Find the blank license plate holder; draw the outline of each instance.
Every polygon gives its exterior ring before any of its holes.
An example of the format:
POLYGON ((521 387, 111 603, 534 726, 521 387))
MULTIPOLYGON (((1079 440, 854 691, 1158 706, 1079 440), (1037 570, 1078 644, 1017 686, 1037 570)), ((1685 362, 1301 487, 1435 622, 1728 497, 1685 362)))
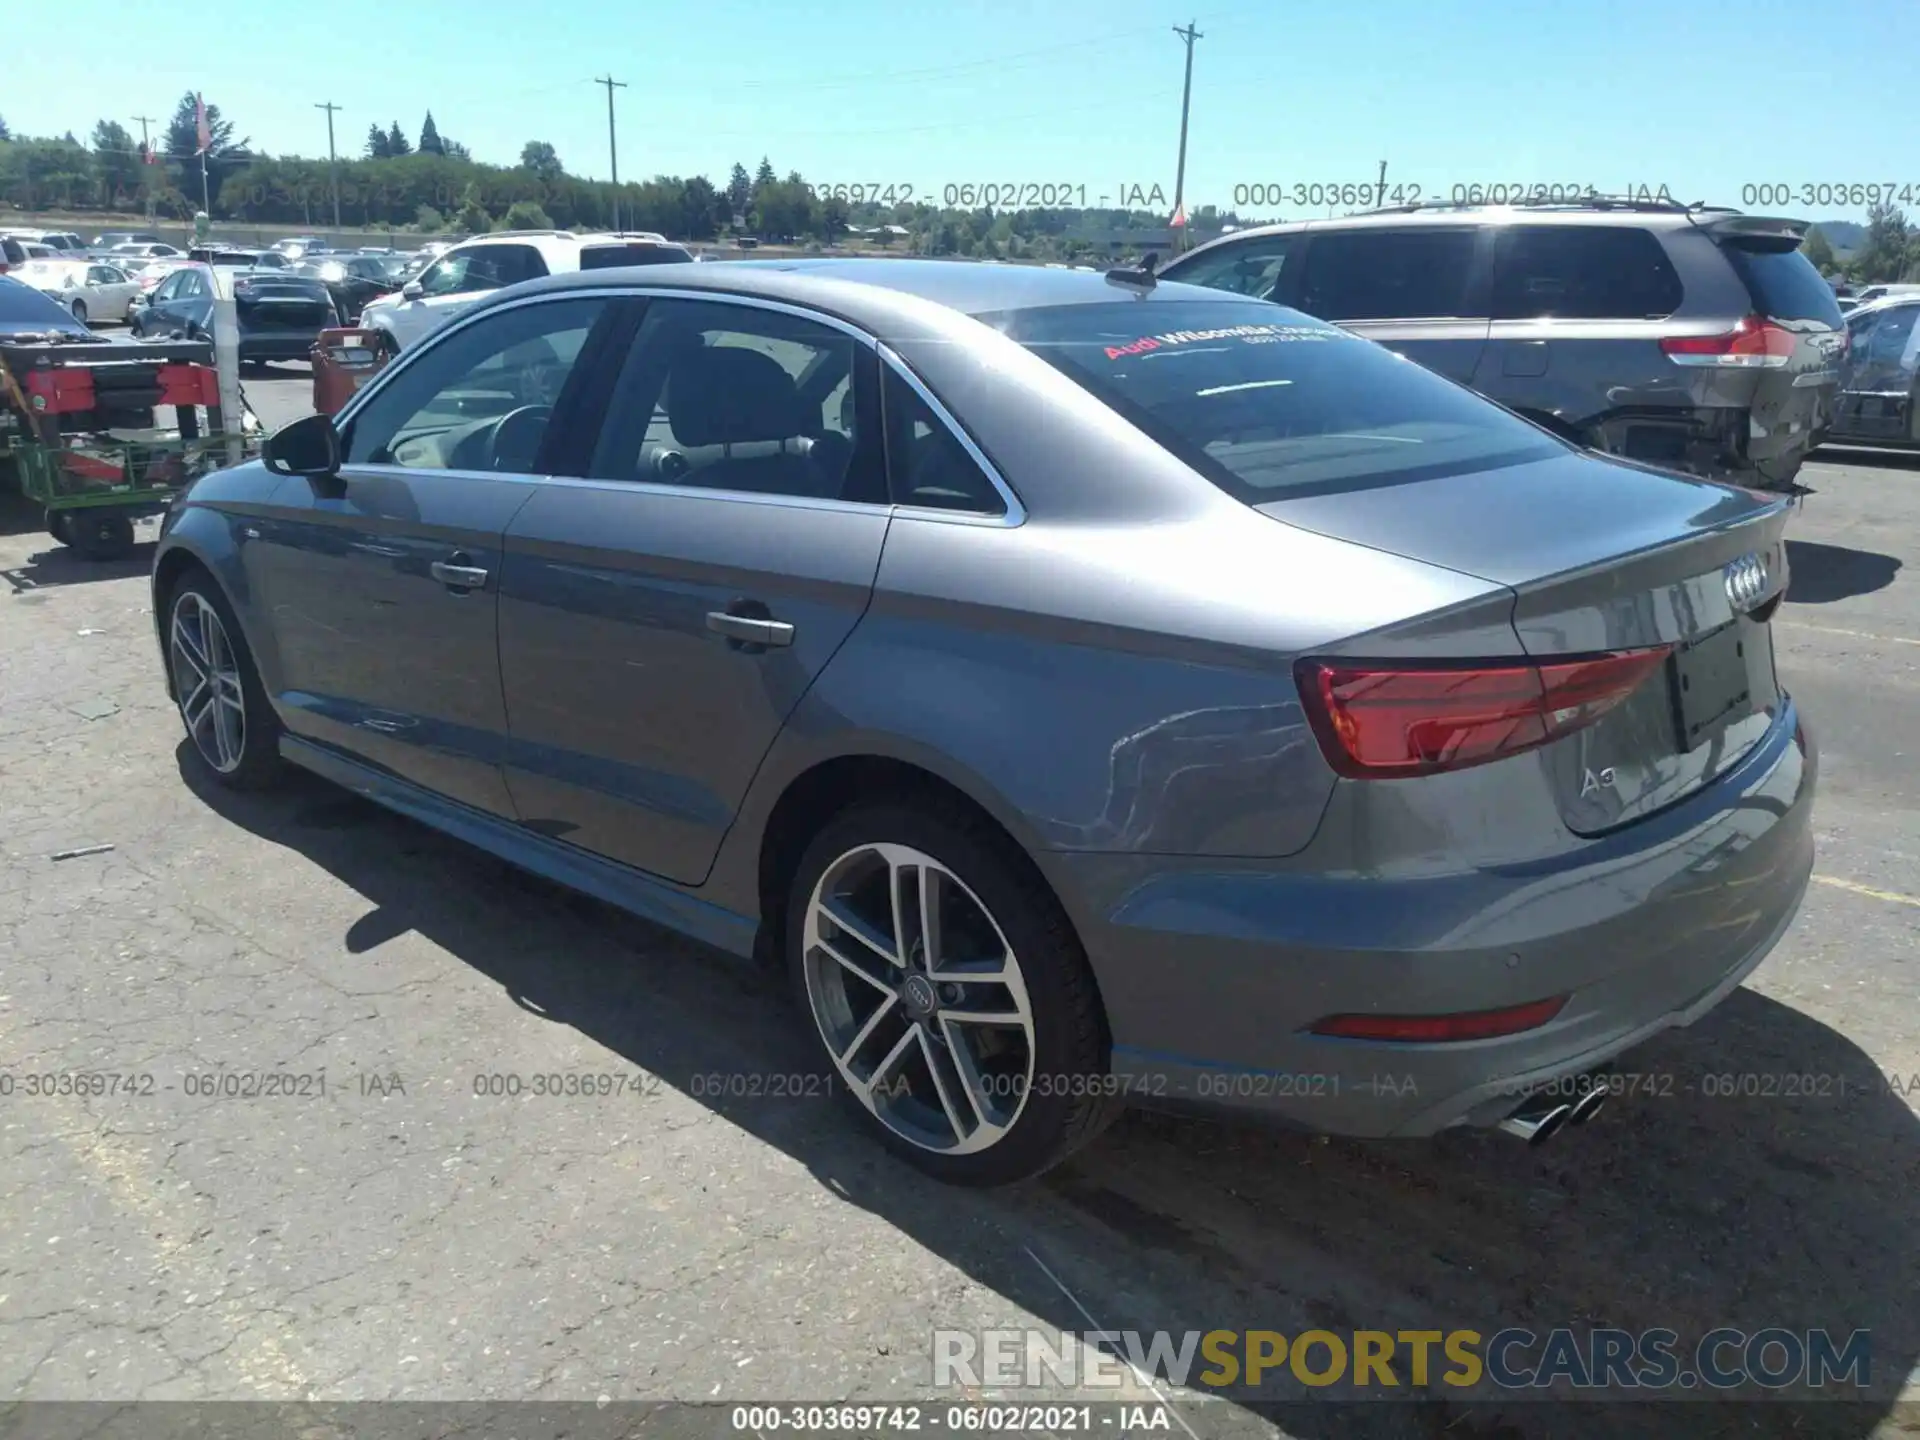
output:
POLYGON ((1743 625, 1737 620, 1676 649, 1670 661, 1671 688, 1679 748, 1684 754, 1712 740, 1729 726, 1751 714, 1754 707, 1743 625))

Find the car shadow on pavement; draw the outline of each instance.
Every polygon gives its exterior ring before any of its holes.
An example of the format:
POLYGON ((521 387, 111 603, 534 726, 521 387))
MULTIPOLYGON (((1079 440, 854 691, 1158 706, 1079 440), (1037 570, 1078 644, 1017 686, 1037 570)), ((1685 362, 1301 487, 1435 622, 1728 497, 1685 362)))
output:
POLYGON ((1839 546, 1789 539, 1786 543, 1789 572, 1788 604, 1825 604, 1879 591, 1892 584, 1903 564, 1897 557, 1839 546))
POLYGON ((1854 466, 1893 469, 1920 470, 1920 451, 1859 448, 1852 449, 1823 446, 1814 457, 1821 462, 1854 466))
POLYGON ((59 587, 123 579, 150 574, 153 567, 154 543, 150 541, 135 544, 124 556, 102 560, 90 559, 67 547, 49 540, 46 549, 30 556, 26 564, 0 569, 0 578, 14 594, 59 587))
MULTIPOLYGON (((816 1055, 780 978, 545 882, 304 774, 270 795, 237 795, 208 784, 183 743, 177 755, 185 781, 216 813, 330 873, 369 905, 339 941, 352 954, 414 931, 501 987, 501 1001, 571 1027, 804 1165, 825 1189, 881 1218, 1005 1302, 991 1308, 1062 1330, 1477 1330, 1609 1327, 1678 1331, 1682 1354, 1715 1328, 1871 1331, 1870 1387, 1827 1402, 1702 1403, 1691 1390, 1664 1404, 1457 1396, 1436 1382, 1397 1404, 1308 1388, 1292 1380, 1206 1408, 1219 1421, 1257 1411, 1296 1436, 1867 1436, 1885 1421, 1920 1349, 1920 1117, 1851 1040, 1799 1011, 1744 988, 1692 1030, 1668 1033, 1622 1060, 1631 1087, 1585 1127, 1536 1150, 1494 1133, 1451 1133, 1427 1142, 1354 1142, 1162 1116, 1132 1115, 1047 1178, 1010 1190, 979 1192, 942 1187, 893 1159, 813 1088, 731 1087, 715 1077, 818 1074, 816 1055)), ((932 1336, 900 1335, 903 1352, 932 1359, 932 1336)))

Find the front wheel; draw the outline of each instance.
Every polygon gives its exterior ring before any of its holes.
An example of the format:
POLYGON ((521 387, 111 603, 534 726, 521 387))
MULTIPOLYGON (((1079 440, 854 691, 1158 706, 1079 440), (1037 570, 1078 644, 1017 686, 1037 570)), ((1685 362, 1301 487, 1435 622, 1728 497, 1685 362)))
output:
POLYGON ((278 750, 280 728, 232 609, 208 573, 194 571, 172 592, 167 609, 168 662, 174 697, 196 759, 215 782, 232 789, 259 789, 277 781, 285 771, 278 750))
POLYGON ((790 890, 785 932, 792 979, 842 1088, 858 1115, 892 1151, 939 1179, 960 1184, 997 1186, 1048 1170, 1099 1133, 1118 1111, 1102 1009, 1084 952, 1054 897, 995 830, 962 811, 899 802, 858 806, 831 820, 803 855, 790 890))
POLYGON ((88 310, 84 301, 76 298, 71 304, 70 309, 75 320, 84 326, 88 322, 88 310))

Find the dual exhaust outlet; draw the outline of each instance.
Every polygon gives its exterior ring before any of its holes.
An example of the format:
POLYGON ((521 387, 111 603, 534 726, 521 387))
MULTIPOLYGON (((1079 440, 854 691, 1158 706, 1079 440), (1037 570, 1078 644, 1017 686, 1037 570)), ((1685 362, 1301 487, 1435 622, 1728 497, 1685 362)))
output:
POLYGON ((1511 1114, 1497 1124, 1497 1129, 1522 1140, 1530 1146, 1542 1145, 1569 1125, 1583 1125, 1601 1110, 1609 1096, 1608 1076, 1605 1071, 1591 1071, 1571 1079, 1556 1082, 1546 1090, 1527 1096, 1511 1114))

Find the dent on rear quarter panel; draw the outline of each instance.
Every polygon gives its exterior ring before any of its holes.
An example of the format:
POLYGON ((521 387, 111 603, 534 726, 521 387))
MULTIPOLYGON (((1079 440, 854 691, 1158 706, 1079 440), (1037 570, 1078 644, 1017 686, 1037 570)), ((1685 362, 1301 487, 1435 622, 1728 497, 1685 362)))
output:
POLYGON ((888 536, 870 610, 817 682, 814 697, 860 730, 885 733, 950 759, 1018 812, 1034 844, 1044 849, 1228 857, 1282 857, 1304 848, 1314 833, 1335 779, 1307 724, 1291 671, 1295 656, 1362 629, 1373 616, 1397 618, 1486 598, 1486 583, 1313 536, 1268 519, 1206 487, 1220 502, 1180 521, 1111 528, 1052 525, 1038 519, 1014 528, 976 527, 897 515, 888 536))

